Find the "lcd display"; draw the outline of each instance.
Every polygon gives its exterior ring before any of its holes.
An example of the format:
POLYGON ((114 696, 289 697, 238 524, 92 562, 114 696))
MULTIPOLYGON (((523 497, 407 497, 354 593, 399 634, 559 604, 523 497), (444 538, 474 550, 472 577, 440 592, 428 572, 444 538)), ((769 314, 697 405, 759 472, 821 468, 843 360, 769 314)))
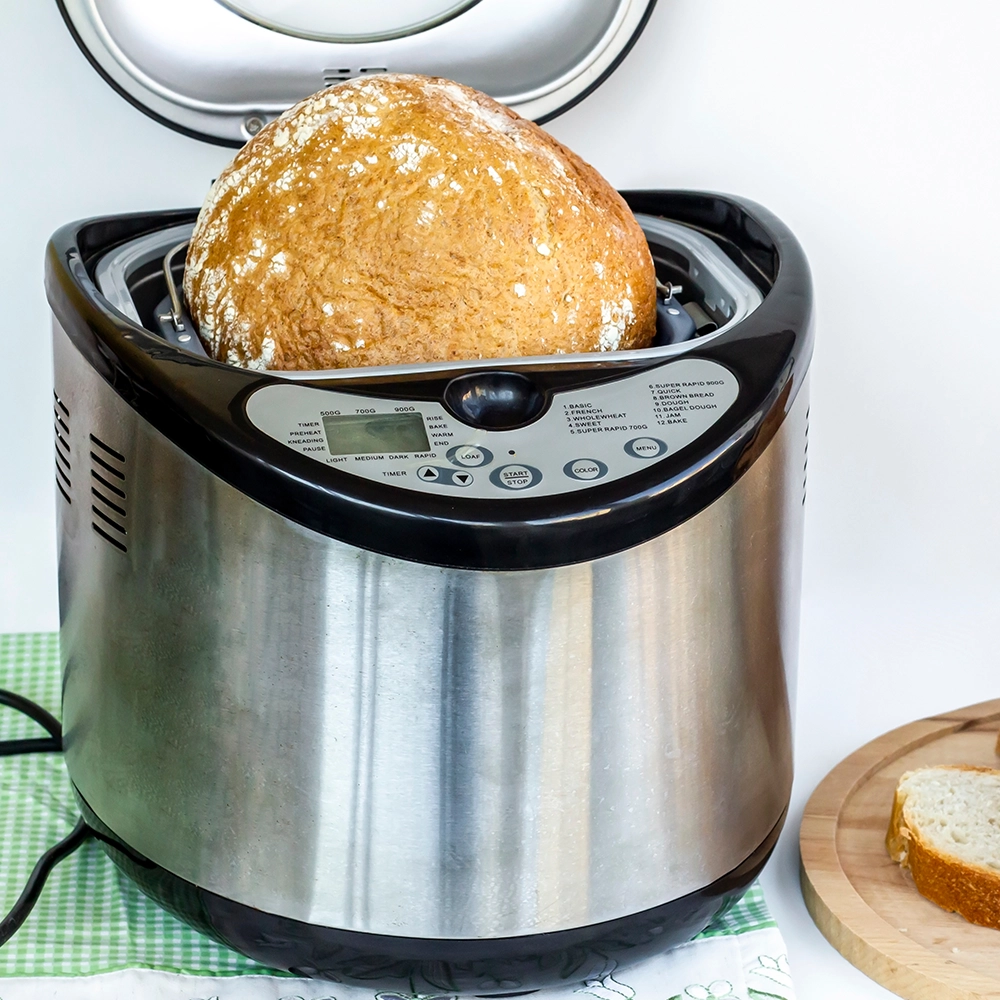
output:
POLYGON ((429 443, 421 414, 414 412, 406 413, 374 414, 324 415, 322 419, 330 453, 335 456, 349 455, 418 452, 429 451, 429 443))

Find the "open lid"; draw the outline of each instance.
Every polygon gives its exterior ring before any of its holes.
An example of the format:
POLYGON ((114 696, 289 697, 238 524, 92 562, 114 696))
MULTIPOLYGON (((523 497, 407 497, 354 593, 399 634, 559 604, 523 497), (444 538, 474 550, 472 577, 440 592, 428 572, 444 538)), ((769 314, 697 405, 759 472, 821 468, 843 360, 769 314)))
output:
POLYGON ((155 119, 183 133, 215 143, 237 147, 292 104, 328 85, 367 73, 400 72, 444 76, 482 90, 528 118, 544 122, 577 103, 614 70, 644 28, 656 0, 260 0, 172 0, 167 4, 142 0, 57 0, 67 24, 89 61, 124 97, 155 119))

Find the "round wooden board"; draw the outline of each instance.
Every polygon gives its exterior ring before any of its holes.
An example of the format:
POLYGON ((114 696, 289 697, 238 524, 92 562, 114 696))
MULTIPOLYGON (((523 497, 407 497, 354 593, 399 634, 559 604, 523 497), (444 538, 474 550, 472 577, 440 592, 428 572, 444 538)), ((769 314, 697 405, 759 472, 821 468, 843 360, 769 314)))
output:
POLYGON ((807 908, 825 937, 855 966, 886 988, 909 1000, 1000 1000, 1000 931, 972 925, 958 915, 944 911, 917 893, 909 874, 889 859, 884 843, 896 784, 903 772, 917 767, 945 764, 967 764, 1000 767, 997 756, 1000 725, 1000 699, 905 725, 865 745, 834 768, 817 788, 806 807, 800 832, 801 882, 807 908))

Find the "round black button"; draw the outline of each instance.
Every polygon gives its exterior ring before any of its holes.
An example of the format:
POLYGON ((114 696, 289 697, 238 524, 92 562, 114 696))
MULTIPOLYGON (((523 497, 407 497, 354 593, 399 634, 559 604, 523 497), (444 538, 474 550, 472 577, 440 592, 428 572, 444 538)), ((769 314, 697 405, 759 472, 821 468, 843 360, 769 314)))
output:
POLYGON ((480 446, 465 445, 451 448, 446 454, 448 461, 455 465, 467 468, 475 468, 487 465, 493 461, 493 454, 487 449, 480 446))
POLYGON ((661 440, 650 437, 640 437, 630 440, 625 444, 624 449, 630 456, 641 459, 651 459, 659 457, 667 451, 667 445, 661 440))
POLYGON ((545 403, 545 395, 525 376, 510 372, 483 372, 464 375, 452 380, 445 388, 444 401, 449 410, 461 421, 471 426, 497 430, 512 429, 526 425, 541 414, 545 403))
POLYGON ((603 478, 609 471, 606 464, 597 460, 581 458, 570 462, 564 466, 563 471, 567 477, 580 481, 590 481, 603 478))
POLYGON ((541 481, 542 475, 539 470, 531 466, 516 464, 509 464, 494 470, 490 475, 490 479, 493 484, 507 490, 517 491, 532 487, 541 481))

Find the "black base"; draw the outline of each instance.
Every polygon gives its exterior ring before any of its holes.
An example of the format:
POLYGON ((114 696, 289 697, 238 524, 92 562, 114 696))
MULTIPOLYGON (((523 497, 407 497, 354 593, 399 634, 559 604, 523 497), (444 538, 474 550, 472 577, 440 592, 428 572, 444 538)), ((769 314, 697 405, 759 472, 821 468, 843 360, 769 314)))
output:
POLYGON ((632 964, 653 953, 691 939, 741 898, 771 855, 784 821, 784 814, 759 847, 737 868, 703 889, 640 913, 581 928, 526 936, 485 939, 423 939, 381 935, 313 925, 254 909, 193 885, 132 852, 97 817, 78 794, 84 817, 115 864, 158 904, 199 931, 265 965, 301 976, 358 983, 405 996, 460 993, 495 997, 530 992, 546 986, 598 977, 612 965, 632 964))

